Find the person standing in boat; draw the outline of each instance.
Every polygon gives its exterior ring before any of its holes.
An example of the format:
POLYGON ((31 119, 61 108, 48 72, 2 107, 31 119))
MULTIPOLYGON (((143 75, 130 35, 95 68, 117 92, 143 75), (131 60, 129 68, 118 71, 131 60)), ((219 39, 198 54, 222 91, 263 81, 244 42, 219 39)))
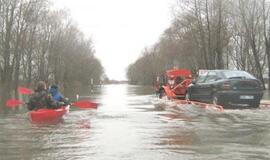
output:
POLYGON ((52 85, 49 90, 49 91, 52 96, 54 100, 60 103, 61 103, 62 101, 63 105, 68 105, 69 103, 69 101, 67 97, 66 99, 60 91, 59 92, 59 87, 56 85, 52 85))
POLYGON ((60 107, 61 105, 61 104, 54 100, 50 93, 48 92, 46 84, 44 81, 39 81, 37 84, 33 94, 30 97, 28 104, 28 109, 31 110, 36 110, 42 108, 56 109, 60 107))

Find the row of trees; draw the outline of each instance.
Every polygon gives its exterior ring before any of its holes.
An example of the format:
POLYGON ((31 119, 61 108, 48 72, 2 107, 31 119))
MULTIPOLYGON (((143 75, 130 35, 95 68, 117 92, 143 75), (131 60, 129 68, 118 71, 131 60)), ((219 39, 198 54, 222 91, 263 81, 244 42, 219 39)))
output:
POLYGON ((56 10, 52 9, 52 2, 45 0, 0 0, 0 83, 1 101, 11 96, 19 85, 29 86, 39 80, 42 80, 63 85, 65 88, 71 85, 79 83, 82 84, 87 84, 90 82, 90 78, 95 78, 96 83, 98 81, 103 73, 103 68, 99 60, 95 58, 94 54, 95 52, 91 39, 85 38, 83 34, 69 17, 67 12, 62 10, 56 10))
POLYGON ((200 69, 233 69, 246 70, 254 75, 264 82, 264 75, 270 76, 270 3, 268 0, 178 0, 174 8, 174 18, 170 27, 166 29, 156 44, 144 50, 142 56, 134 63, 128 67, 127 76, 130 82, 134 84, 150 84, 154 83, 156 75, 163 73, 166 70, 176 66, 180 68, 186 68, 191 69, 195 74, 200 69))

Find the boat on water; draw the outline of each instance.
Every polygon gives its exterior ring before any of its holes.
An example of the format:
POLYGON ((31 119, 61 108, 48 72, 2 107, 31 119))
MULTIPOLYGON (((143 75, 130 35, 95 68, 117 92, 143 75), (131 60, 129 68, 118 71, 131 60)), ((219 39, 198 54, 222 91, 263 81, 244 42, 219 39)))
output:
POLYGON ((68 106, 61 106, 60 108, 56 109, 50 109, 44 108, 36 110, 30 111, 29 114, 29 118, 32 123, 55 123, 60 121, 65 114, 69 112, 70 105, 66 105, 68 106))
POLYGON ((170 69, 172 70, 167 70, 164 74, 158 77, 157 78, 157 93, 159 93, 159 97, 161 98, 166 95, 167 97, 172 98, 181 99, 185 99, 186 92, 188 87, 192 82, 192 73, 190 70, 186 69, 170 69))

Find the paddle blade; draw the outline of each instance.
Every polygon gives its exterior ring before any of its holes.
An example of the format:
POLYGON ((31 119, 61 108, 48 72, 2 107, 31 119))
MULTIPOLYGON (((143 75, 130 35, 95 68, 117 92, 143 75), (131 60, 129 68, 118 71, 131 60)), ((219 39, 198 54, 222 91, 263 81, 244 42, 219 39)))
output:
POLYGON ((18 87, 17 90, 20 94, 29 95, 30 95, 34 92, 33 91, 27 88, 23 87, 18 87))
POLYGON ((99 104, 89 101, 88 101, 84 100, 86 101, 81 101, 75 102, 71 105, 74 106, 84 109, 96 109, 98 105, 99 104))
POLYGON ((20 105, 24 104, 24 102, 20 100, 14 99, 10 99, 6 101, 6 106, 10 108, 19 106, 20 105))

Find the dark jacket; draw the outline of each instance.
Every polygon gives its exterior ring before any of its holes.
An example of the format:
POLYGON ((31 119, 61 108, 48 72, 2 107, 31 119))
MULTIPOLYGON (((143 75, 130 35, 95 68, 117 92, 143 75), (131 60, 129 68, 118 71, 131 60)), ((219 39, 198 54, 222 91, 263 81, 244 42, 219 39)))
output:
POLYGON ((42 108, 47 108, 54 109, 59 108, 57 103, 52 97, 50 93, 45 90, 35 90, 35 91, 30 97, 28 105, 28 109, 31 110, 36 110, 42 108))

